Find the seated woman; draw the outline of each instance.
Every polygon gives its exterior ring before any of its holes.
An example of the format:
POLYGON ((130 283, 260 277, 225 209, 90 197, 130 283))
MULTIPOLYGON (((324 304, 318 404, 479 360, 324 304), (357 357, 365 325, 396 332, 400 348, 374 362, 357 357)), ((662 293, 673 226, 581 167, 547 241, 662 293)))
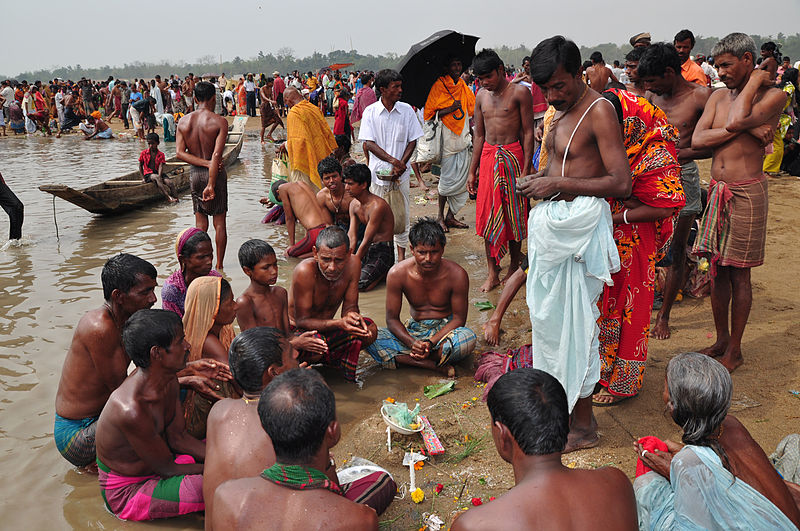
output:
POLYGON ((740 422, 728 413, 732 395, 732 380, 726 368, 711 357, 691 352, 678 355, 668 363, 664 399, 672 418, 683 430, 682 440, 685 446, 669 441, 642 445, 643 440, 634 444, 640 461, 634 486, 638 508, 640 529, 795 529, 800 521, 800 514, 789 491, 763 451, 740 422))
POLYGON ((162 308, 177 313, 180 317, 184 317, 184 303, 188 287, 194 279, 204 276, 221 277, 217 271, 212 269, 213 251, 210 238, 207 233, 194 227, 183 230, 178 236, 175 247, 180 269, 169 276, 163 285, 161 294, 162 302, 162 308))
MULTIPOLYGON (((188 288, 186 298, 186 309, 183 319, 186 340, 190 345, 188 363, 200 359, 208 359, 228 365, 228 351, 235 335, 232 324, 236 316, 236 305, 230 284, 221 277, 204 276, 196 279, 188 288)), ((206 438, 206 421, 214 400, 190 390, 184 401, 187 432, 201 440, 206 438)), ((224 398, 238 398, 242 395, 231 381, 214 380, 215 388, 218 395, 224 398)))

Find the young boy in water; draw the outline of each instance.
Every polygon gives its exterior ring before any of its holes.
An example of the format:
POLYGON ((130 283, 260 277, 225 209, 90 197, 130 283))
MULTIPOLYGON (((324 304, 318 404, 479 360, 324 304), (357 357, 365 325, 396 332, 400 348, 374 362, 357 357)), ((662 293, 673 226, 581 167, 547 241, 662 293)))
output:
MULTIPOLYGON (((272 246, 263 240, 252 239, 243 243, 238 252, 239 261, 244 273, 250 278, 250 284, 237 300, 237 320, 242 331, 255 327, 266 326, 276 328, 286 334, 290 333, 288 310, 288 294, 284 288, 275 285, 278 277, 277 257, 272 246)), ((316 331, 308 331, 291 338, 290 342, 295 348, 323 352, 326 348, 323 340, 312 337, 316 331)))

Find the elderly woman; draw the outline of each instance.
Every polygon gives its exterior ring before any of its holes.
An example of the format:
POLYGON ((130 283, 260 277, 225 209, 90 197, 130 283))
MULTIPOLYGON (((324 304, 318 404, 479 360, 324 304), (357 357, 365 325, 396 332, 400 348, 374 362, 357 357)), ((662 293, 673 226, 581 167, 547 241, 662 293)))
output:
POLYGON ((789 491, 760 447, 736 418, 728 414, 732 395, 732 381, 727 369, 713 358, 697 353, 683 353, 672 359, 667 368, 664 400, 673 419, 683 430, 683 446, 670 441, 638 442, 634 445, 640 460, 634 485, 638 507, 640 529, 795 529, 800 521, 800 514, 789 491))
POLYGON ((176 240, 175 249, 179 264, 179 269, 171 274, 164 283, 161 294, 163 309, 173 311, 183 318, 184 314, 184 304, 188 286, 197 278, 205 276, 221 277, 217 271, 212 269, 213 251, 210 238, 207 233, 195 227, 191 227, 181 231, 176 240))

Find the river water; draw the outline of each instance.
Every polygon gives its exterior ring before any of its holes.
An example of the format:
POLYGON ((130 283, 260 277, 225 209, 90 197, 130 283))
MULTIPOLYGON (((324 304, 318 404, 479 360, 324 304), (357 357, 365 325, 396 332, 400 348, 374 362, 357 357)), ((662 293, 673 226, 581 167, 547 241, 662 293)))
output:
MULTIPOLYGON (((135 524, 119 521, 104 510, 96 477, 79 473, 60 456, 53 441, 54 400, 63 362, 75 326, 84 313, 103 304, 100 272, 106 259, 122 251, 138 255, 156 266, 160 286, 177 265, 173 244, 177 233, 195 223, 188 192, 176 206, 163 203, 115 217, 98 217, 60 199, 39 191, 38 185, 59 183, 80 188, 135 170, 143 143, 122 140, 87 142, 76 136, 60 138, 4 138, 0 173, 25 205, 24 240, 33 240, 29 244, 0 251, 0 387, 0 467, 6 479, 0 488, 0 527, 10 529, 129 529, 145 525, 163 528, 202 528, 202 518, 192 516, 149 524, 135 524)), ((255 131, 247 131, 239 163, 229 168, 228 247, 224 272, 237 296, 249 284, 235 257, 240 244, 248 238, 261 238, 273 244, 279 255, 279 284, 288 287, 295 260, 281 261, 286 244, 285 229, 259 223, 266 210, 257 202, 264 194, 272 156, 261 147, 255 131)), ((382 398, 412 387, 417 389, 436 380, 431 374, 412 370, 371 373, 360 390, 330 372, 324 373, 337 395, 337 412, 345 432, 354 421, 377 409, 382 398)), ((483 262, 475 253, 472 231, 459 231, 447 248, 446 256, 464 265, 473 280, 483 276, 483 262)), ((361 312, 384 326, 384 288, 360 296, 361 312)), ((7 218, 0 212, 0 245, 8 232, 7 218)), ((161 145, 168 158, 174 154, 174 143, 161 145)), ((427 215, 435 212, 433 202, 421 208, 427 215)), ((478 317, 473 309, 470 320, 478 317)))

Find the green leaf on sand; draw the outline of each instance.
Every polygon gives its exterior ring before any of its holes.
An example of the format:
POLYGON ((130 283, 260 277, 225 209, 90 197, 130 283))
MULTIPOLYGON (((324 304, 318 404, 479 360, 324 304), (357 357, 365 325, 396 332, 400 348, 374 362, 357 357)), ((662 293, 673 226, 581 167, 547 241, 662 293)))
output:
POLYGON ((475 307, 481 311, 485 311, 494 309, 496 307, 489 301, 480 301, 474 303, 475 307))
POLYGON ((453 391, 455 384, 454 380, 443 384, 433 385, 429 385, 424 387, 423 393, 427 398, 432 399, 436 397, 441 396, 450 392, 453 391))

